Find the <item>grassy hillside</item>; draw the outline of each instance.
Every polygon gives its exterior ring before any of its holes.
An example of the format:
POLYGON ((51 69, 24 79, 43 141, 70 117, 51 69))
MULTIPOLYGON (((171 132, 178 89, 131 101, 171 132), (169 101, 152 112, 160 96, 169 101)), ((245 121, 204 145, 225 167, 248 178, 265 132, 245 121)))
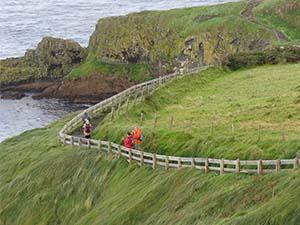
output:
POLYGON ((260 21, 268 24, 278 29, 288 36, 290 40, 300 40, 300 34, 299 30, 300 24, 300 5, 299 7, 300 1, 298 0, 265 0, 262 4, 257 7, 254 11, 255 14, 260 21))
POLYGON ((135 165, 130 166, 122 159, 110 159, 96 152, 78 148, 64 147, 57 143, 56 136, 58 131, 68 119, 64 119, 43 129, 36 129, 22 134, 0 144, 0 224, 6 225, 17 224, 27 225, 36 224, 42 225, 51 224, 77 225, 96 224, 132 224, 235 224, 242 225, 277 224, 296 225, 300 219, 300 209, 298 203, 300 199, 300 171, 260 176, 255 176, 231 174, 220 176, 214 173, 205 174, 199 171, 186 169, 165 171, 161 169, 153 170, 147 167, 141 168, 135 165))
POLYGON ((146 62, 156 70, 172 71, 174 67, 179 67, 183 64, 190 67, 213 63, 219 63, 224 56, 231 53, 242 51, 250 51, 260 49, 264 49, 270 47, 276 38, 271 31, 263 26, 250 22, 239 13, 246 7, 246 2, 238 2, 220 5, 180 9, 176 9, 167 11, 145 12, 132 14, 125 16, 105 18, 98 21, 96 28, 90 39, 89 48, 89 53, 95 55, 98 61, 106 61, 114 63, 123 62, 135 63, 138 62, 146 62))
POLYGON ((124 113, 111 123, 109 116, 106 120, 105 124, 95 131, 96 137, 107 139, 108 137, 115 142, 120 142, 121 138, 136 125, 141 126, 145 133, 146 138, 143 148, 148 151, 156 151, 160 153, 187 156, 214 157, 234 159, 238 158, 249 159, 271 159, 300 157, 299 129, 299 101, 300 63, 290 65, 267 66, 233 72, 217 69, 210 69, 202 73, 186 76, 155 92, 155 95, 147 97, 145 101, 131 106, 128 119, 124 113), (156 115, 157 117, 156 128, 152 129, 156 115), (174 123, 171 128, 171 117, 173 117, 174 123), (141 113, 143 113, 143 121, 141 121, 141 113))
POLYGON ((149 65, 143 63, 133 64, 110 64, 97 61, 96 57, 94 55, 90 54, 85 63, 81 66, 74 68, 70 74, 65 78, 70 79, 74 79, 93 76, 94 75, 99 75, 120 76, 126 76, 130 80, 139 81, 143 81, 147 80, 151 78, 151 73, 149 65))

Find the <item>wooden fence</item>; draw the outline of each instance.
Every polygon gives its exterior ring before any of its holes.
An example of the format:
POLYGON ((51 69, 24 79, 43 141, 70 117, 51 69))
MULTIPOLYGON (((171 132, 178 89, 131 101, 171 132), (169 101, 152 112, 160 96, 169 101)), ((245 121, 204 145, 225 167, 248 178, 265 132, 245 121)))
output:
MULTIPOLYGON (((183 157, 163 155, 136 150, 127 148, 118 144, 107 141, 88 139, 75 136, 70 134, 76 129, 82 126, 82 117, 85 112, 94 117, 104 112, 112 112, 123 104, 131 99, 135 101, 139 98, 143 98, 147 95, 151 94, 154 90, 160 87, 166 83, 174 79, 182 76, 182 74, 174 73, 169 75, 161 77, 136 85, 93 106, 85 110, 76 116, 66 124, 64 126, 59 133, 58 138, 63 144, 99 150, 99 151, 127 158, 128 162, 131 163, 134 161, 141 166, 146 165, 150 165, 154 169, 157 167, 164 167, 165 169, 174 168, 193 168, 206 171, 204 172, 215 171, 219 171, 221 175, 225 172, 248 173, 253 173, 257 174, 277 172, 281 171, 292 170, 299 168, 300 159, 290 159, 266 160, 239 160, 241 159, 232 160, 208 158, 201 158, 183 157)), ((208 67, 204 67, 186 71, 185 75, 198 71, 206 69, 208 67)))

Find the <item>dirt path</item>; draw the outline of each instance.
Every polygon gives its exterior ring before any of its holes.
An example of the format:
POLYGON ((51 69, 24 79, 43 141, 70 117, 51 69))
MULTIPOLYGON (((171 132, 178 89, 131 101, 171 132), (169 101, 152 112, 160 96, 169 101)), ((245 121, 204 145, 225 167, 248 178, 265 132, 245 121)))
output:
POLYGON ((248 4, 245 9, 241 14, 243 16, 248 20, 251 22, 261 25, 273 32, 276 37, 278 41, 283 42, 289 41, 288 40, 288 38, 281 32, 273 27, 269 26, 270 25, 260 23, 257 19, 253 13, 253 9, 263 2, 265 0, 249 0, 248 4))

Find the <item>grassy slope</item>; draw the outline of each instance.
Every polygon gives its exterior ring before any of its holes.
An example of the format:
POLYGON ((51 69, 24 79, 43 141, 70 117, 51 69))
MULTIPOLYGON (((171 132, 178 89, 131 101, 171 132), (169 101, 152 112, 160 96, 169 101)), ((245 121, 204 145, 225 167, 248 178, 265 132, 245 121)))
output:
POLYGON ((288 36, 290 40, 300 40, 300 34, 299 30, 300 24, 300 5, 299 7, 300 1, 298 0, 266 0, 254 10, 255 14, 260 21, 268 24, 278 29, 288 36))
POLYGON ((264 158, 264 159, 289 158, 300 156, 299 131, 299 98, 300 64, 289 65, 267 66, 233 72, 215 69, 210 69, 204 72, 185 77, 157 91, 154 96, 147 97, 145 102, 132 106, 129 118, 122 114, 112 123, 107 117, 106 124, 95 131, 97 137, 110 138, 114 141, 119 142, 126 132, 136 125, 140 125, 144 131, 146 138, 144 146, 145 150, 184 156, 195 155, 193 156, 253 159, 264 158), (155 114, 158 116, 156 129, 152 130, 155 114), (171 116, 174 116, 174 126, 170 129, 171 116), (142 125, 140 119, 141 112, 145 115, 142 125), (234 124, 234 138, 231 130, 232 124, 234 124))
POLYGON ((64 147, 57 143, 56 134, 66 120, 62 120, 46 128, 29 131, 0 144, 0 224, 70 224, 74 225, 85 224, 205 224, 289 224, 293 225, 297 224, 300 218, 299 199, 300 171, 262 176, 256 176, 229 174, 220 177, 214 173, 205 174, 199 171, 186 169, 165 171, 160 169, 154 171, 149 168, 140 168, 134 165, 130 166, 122 159, 108 159, 96 152, 77 148, 64 147))
POLYGON ((151 77, 150 74, 150 69, 148 65, 140 63, 136 64, 126 64, 122 65, 122 64, 119 65, 109 64, 97 61, 97 60, 94 55, 91 54, 87 59, 85 63, 81 66, 74 68, 71 72, 66 78, 71 79, 75 79, 83 77, 89 77, 93 75, 102 74, 100 75, 119 76, 127 76, 129 80, 141 81, 145 81, 149 79, 151 77))
MULTIPOLYGON (((186 169, 165 171, 161 169, 153 170, 147 167, 141 168, 135 165, 129 166, 124 159, 108 158, 96 152, 78 148, 64 147, 57 142, 56 135, 63 125, 71 116, 45 128, 32 130, 10 139, 0 144, 0 224, 70 224, 74 225, 87 224, 220 224, 256 225, 263 224, 299 224, 300 218, 300 207, 298 203, 300 199, 300 171, 259 176, 228 174, 220 176, 212 172, 208 174, 199 171, 186 169)), ((238 118, 260 118, 260 104, 265 101, 259 98, 249 99, 242 93, 245 84, 259 83, 259 79, 266 79, 266 73, 270 76, 269 82, 276 78, 283 88, 282 93, 274 89, 286 104, 286 111, 290 110, 289 92, 299 76, 299 65, 284 65, 286 66, 266 67, 233 73, 227 73, 222 71, 212 70, 176 81, 156 93, 154 97, 146 101, 156 107, 153 100, 161 102, 160 113, 162 117, 169 110, 179 113, 175 102, 181 103, 181 112, 201 91, 202 101, 206 102, 209 91, 215 92, 213 98, 221 106, 218 118, 226 121, 226 116, 222 117, 224 110, 231 109, 226 101, 220 101, 220 96, 228 93, 232 79, 239 82, 241 99, 252 103, 258 115, 250 114, 243 114, 238 118), (284 71, 293 72, 294 76, 289 76, 284 71), (283 72, 282 76, 277 75, 276 71, 283 72), (285 90, 287 95, 280 96, 285 90), (197 80, 190 83, 192 77, 197 80), (175 88, 178 92, 172 95, 175 88), (181 97, 177 95, 180 91, 181 97)), ((202 115, 198 116, 199 110, 191 106, 186 108, 188 112, 178 115, 194 117, 201 121, 202 115)), ((234 155, 231 149, 235 147, 236 143, 220 139, 224 144, 223 151, 228 151, 234 155)), ((287 149, 291 149, 291 143, 287 141, 280 144, 287 149)), ((115 122, 118 128, 125 126, 121 120, 115 122)), ((135 114, 139 109, 131 107, 131 113, 135 114)), ((143 108, 148 112, 150 107, 144 104, 143 108)), ((274 116, 277 108, 281 108, 281 103, 274 108, 274 116)), ((243 106, 246 110, 250 109, 246 102, 243 106)), ((265 92, 266 96, 271 86, 267 86, 265 92)), ((165 137, 165 145, 171 144, 165 137)), ((159 132, 168 132, 160 127, 159 132)), ((272 156, 276 156, 279 152, 274 151, 272 156)), ((223 154, 220 145, 218 153, 223 154)), ((131 125, 133 117, 128 121, 131 125)), ((185 140, 177 141, 183 144, 185 140)), ((204 129, 205 124, 199 126, 204 129)), ((178 154, 185 153, 178 150, 178 154)), ((251 132, 248 137, 252 139, 251 132)), ((274 122, 278 119, 275 115, 274 122)), ((284 114, 278 114, 285 118, 284 114)))

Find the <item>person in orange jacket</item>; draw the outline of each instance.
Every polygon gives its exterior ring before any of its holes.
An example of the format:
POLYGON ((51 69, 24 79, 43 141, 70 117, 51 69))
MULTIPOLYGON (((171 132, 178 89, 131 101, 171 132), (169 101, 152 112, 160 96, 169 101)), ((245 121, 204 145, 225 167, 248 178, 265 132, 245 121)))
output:
POLYGON ((133 131, 132 132, 134 142, 135 146, 135 149, 140 150, 140 146, 142 139, 141 141, 142 132, 141 134, 141 129, 139 127, 135 127, 133 131))

